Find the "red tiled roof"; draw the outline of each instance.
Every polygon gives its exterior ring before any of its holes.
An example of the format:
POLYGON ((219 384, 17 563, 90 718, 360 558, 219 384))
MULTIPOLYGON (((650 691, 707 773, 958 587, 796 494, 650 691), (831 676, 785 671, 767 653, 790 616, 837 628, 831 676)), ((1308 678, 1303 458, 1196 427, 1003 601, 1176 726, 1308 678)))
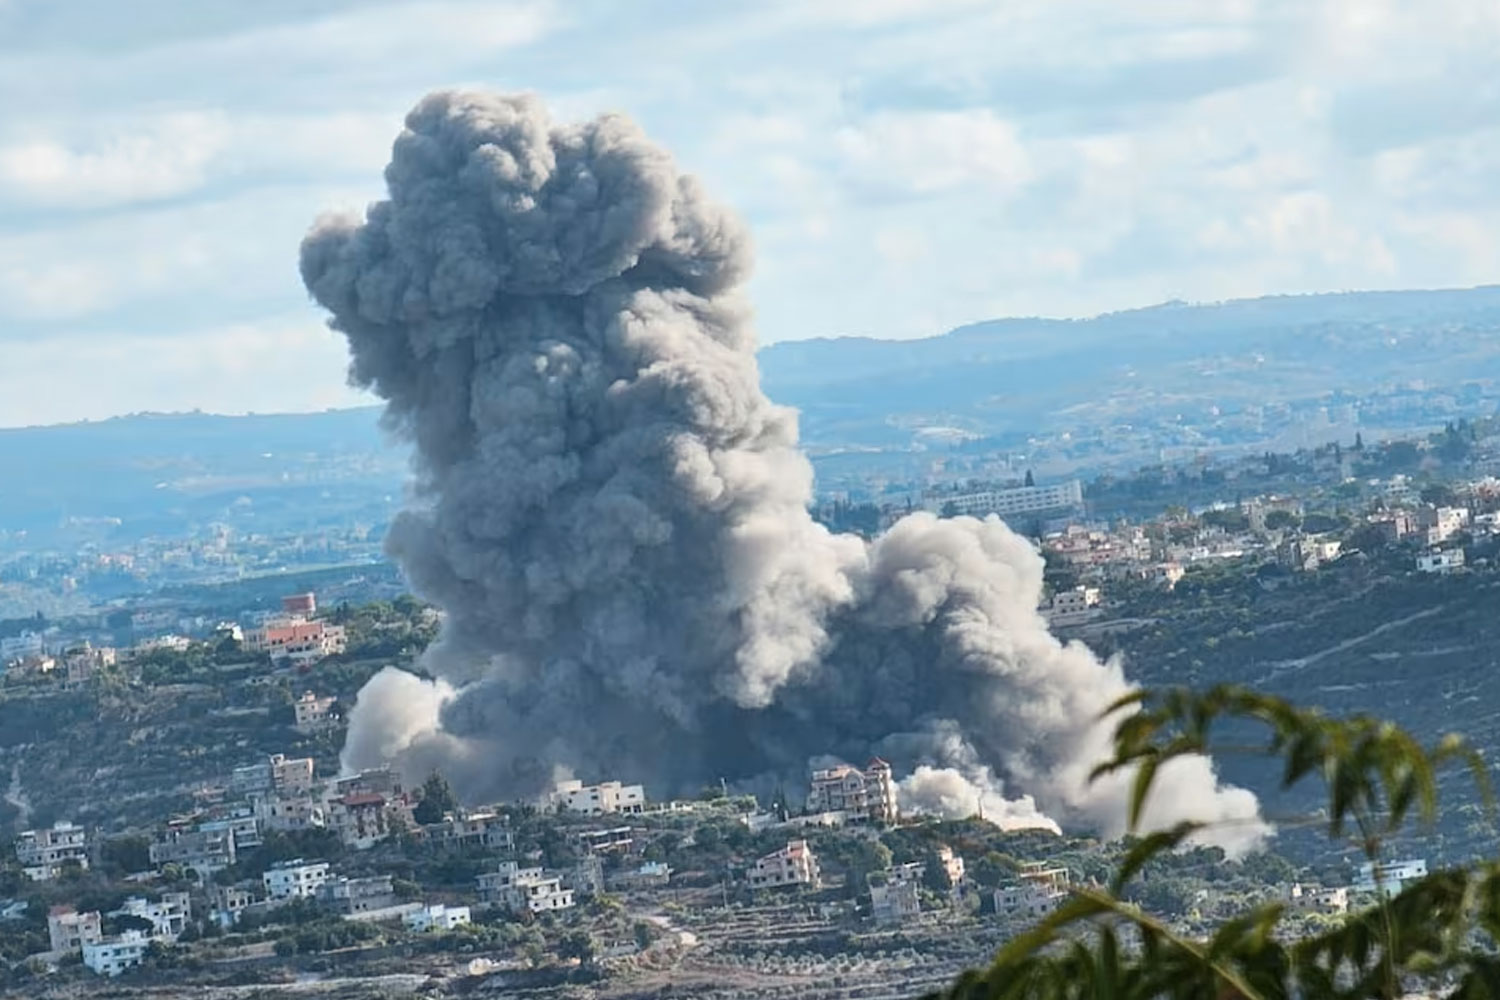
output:
POLYGON ((356 793, 345 796, 337 801, 347 807, 377 804, 384 804, 386 798, 376 793, 356 793))

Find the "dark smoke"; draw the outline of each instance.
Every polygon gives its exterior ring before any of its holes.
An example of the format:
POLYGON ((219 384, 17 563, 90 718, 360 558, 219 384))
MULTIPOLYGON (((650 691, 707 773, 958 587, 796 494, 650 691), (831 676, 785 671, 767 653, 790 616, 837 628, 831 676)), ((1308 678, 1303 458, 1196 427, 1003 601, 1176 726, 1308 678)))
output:
MULTIPOLYGON (((448 612, 441 636, 422 661, 437 683, 387 669, 360 692, 344 753, 347 767, 393 760, 413 774, 440 767, 470 800, 534 794, 559 774, 643 780, 656 796, 693 792, 720 777, 745 783, 801 779, 809 759, 827 754, 858 762, 876 752, 895 763, 907 807, 968 814, 982 802, 988 817, 1015 825, 1078 824, 1112 833, 1122 828, 1123 782, 1086 782, 1109 743, 1096 715, 1128 687, 1119 667, 1052 638, 1036 611, 1043 565, 1031 546, 997 521, 911 515, 874 543, 826 531, 808 516, 812 469, 797 447, 797 416, 761 394, 748 308, 737 292, 751 261, 744 228, 623 116, 555 126, 534 97, 437 92, 411 111, 385 174, 390 196, 358 219, 322 219, 302 244, 303 281, 350 343, 353 380, 387 400, 386 422, 415 443, 420 504, 394 524, 388 543, 418 591, 448 612)), ((1173 764, 1150 810, 1154 825, 1187 817, 1228 821, 1220 841, 1242 847, 1264 834, 1250 793, 1219 786, 1207 759, 1173 764)))

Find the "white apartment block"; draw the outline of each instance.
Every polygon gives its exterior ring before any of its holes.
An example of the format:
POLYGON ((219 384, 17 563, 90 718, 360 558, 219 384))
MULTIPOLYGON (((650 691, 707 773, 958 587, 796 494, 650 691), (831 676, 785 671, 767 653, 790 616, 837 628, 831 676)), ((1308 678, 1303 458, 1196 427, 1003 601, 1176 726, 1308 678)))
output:
POLYGON ((116 938, 110 938, 82 945, 83 963, 96 974, 113 977, 131 967, 140 965, 152 942, 150 938, 133 929, 116 938))
POLYGON ((84 829, 64 820, 46 829, 25 831, 19 835, 15 843, 15 853, 28 878, 34 881, 45 881, 55 878, 65 866, 74 865, 84 869, 88 868, 88 838, 84 829))
POLYGON ((885 824, 894 824, 899 814, 894 783, 890 765, 878 757, 871 759, 863 771, 847 764, 814 771, 805 810, 809 814, 842 812, 852 820, 865 820, 885 824))
POLYGON ((522 868, 516 862, 508 861, 500 864, 496 872, 481 874, 476 880, 481 900, 501 906, 512 912, 528 911, 539 913, 571 908, 574 904, 574 890, 562 887, 560 876, 549 876, 539 867, 522 868))
POLYGON ((1394 894, 1400 893, 1407 883, 1427 877, 1428 867, 1424 858, 1380 863, 1366 862, 1360 865, 1352 888, 1355 892, 1394 894))
POLYGON ((49 949, 54 953, 78 952, 83 945, 96 943, 102 939, 101 914, 97 911, 79 913, 71 905, 53 906, 48 915, 49 949))
POLYGON ((1435 550, 1419 554, 1416 560, 1416 567, 1419 572, 1445 574, 1464 567, 1465 561, 1464 549, 1459 548, 1445 550, 1435 550))
POLYGON ((1082 484, 1078 479, 1048 486, 1023 486, 981 490, 950 494, 931 494, 924 497, 924 506, 931 512, 983 517, 992 513, 1004 517, 1081 508, 1083 504, 1082 484))
POLYGON ((403 923, 408 930, 419 933, 451 930, 459 926, 470 923, 470 908, 466 906, 447 906, 443 904, 429 904, 403 916, 403 923))
POLYGON ((552 799, 559 809, 589 815, 597 815, 617 813, 640 813, 645 811, 646 801, 643 785, 624 785, 617 781, 603 782, 597 785, 586 786, 577 779, 558 783, 554 788, 552 799))
POLYGON ((329 877, 329 864, 325 862, 304 862, 299 858, 276 865, 262 875, 266 898, 273 899, 312 898, 329 877))
POLYGON ((816 889, 821 887, 821 875, 815 855, 806 840, 793 840, 780 850, 757 860, 747 877, 751 887, 756 889, 792 886, 805 886, 816 889))
POLYGON ((186 928, 191 918, 190 898, 188 892, 164 893, 159 901, 153 902, 141 897, 131 897, 126 899, 118 910, 112 911, 107 916, 128 915, 149 921, 152 925, 151 937, 174 942, 186 928))
POLYGON ((1043 916, 1055 910, 1069 895, 1069 877, 1065 868, 1051 867, 1041 863, 1030 863, 1022 866, 1018 882, 997 888, 993 896, 995 913, 1006 916, 1020 915, 1031 919, 1043 916))

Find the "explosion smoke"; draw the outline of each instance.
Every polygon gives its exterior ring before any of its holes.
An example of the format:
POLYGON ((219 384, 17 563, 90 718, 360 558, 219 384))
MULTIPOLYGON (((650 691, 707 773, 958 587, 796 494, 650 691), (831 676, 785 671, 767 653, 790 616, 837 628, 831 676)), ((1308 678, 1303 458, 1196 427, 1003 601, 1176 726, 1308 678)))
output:
MULTIPOLYGON (((387 543, 416 590, 448 612, 440 636, 422 660, 437 685, 388 669, 367 683, 353 711, 344 762, 354 768, 393 760, 414 777, 438 767, 468 800, 536 794, 559 773, 644 780, 655 795, 691 793, 722 776, 748 784, 804 777, 808 759, 829 753, 857 762, 876 752, 895 764, 906 806, 967 815, 982 801, 987 817, 1008 825, 1083 825, 1111 835, 1122 829, 1127 776, 1090 784, 1089 771, 1110 749, 1100 711, 1129 688, 1119 665, 1052 638, 1037 612, 1043 561, 1000 521, 911 514, 874 542, 829 532, 808 516, 812 467, 796 447, 796 415, 762 395, 747 308, 736 291, 751 261, 743 227, 622 116, 554 126, 535 97, 437 92, 410 112, 385 174, 389 195, 361 219, 323 218, 302 244, 302 278, 351 345, 351 379, 386 399, 386 423, 413 441, 421 504, 394 523, 387 543)), ((1265 834, 1251 793, 1218 784, 1209 760, 1192 757, 1166 767, 1147 812, 1152 827, 1183 819, 1228 820, 1219 841, 1242 848, 1265 834)))

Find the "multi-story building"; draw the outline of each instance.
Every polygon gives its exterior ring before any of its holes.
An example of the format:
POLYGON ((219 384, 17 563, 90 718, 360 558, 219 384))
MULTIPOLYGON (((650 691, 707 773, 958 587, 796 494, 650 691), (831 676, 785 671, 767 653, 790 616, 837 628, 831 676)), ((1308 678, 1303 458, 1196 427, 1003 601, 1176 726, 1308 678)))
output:
POLYGON ((173 826, 163 831, 149 849, 150 862, 158 868, 171 864, 192 870, 200 881, 206 881, 215 873, 235 863, 237 855, 234 833, 227 829, 202 830, 173 826))
POLYGON ((163 893, 160 900, 154 902, 142 897, 128 897, 118 909, 107 914, 111 917, 130 916, 150 922, 152 926, 151 938, 173 942, 182 934, 191 919, 190 894, 183 892, 163 893))
POLYGON ((1078 479, 1049 486, 1017 486, 975 490, 964 492, 927 494, 923 499, 923 504, 929 511, 947 516, 955 515, 982 516, 994 513, 1003 519, 1021 516, 1080 510, 1083 506, 1082 484, 1078 479))
POLYGON ((282 618, 272 620, 245 633, 244 647, 248 652, 267 653, 273 661, 288 661, 293 664, 309 663, 346 652, 347 640, 345 628, 320 621, 309 621, 293 618, 282 618))
POLYGON ((1325 888, 1320 886, 1297 883, 1292 886, 1289 894, 1292 905, 1299 908, 1337 915, 1347 914, 1350 902, 1350 891, 1348 887, 1325 888))
POLYGON ((1351 887, 1355 892, 1398 894, 1408 883, 1427 877, 1428 869, 1425 859, 1406 860, 1379 863, 1367 861, 1359 866, 1355 880, 1351 887))
POLYGON ((56 877, 65 867, 72 866, 88 869, 88 839, 86 830, 65 820, 56 822, 51 828, 26 831, 20 834, 15 843, 16 856, 28 878, 34 881, 45 881, 56 877))
POLYGON ((511 850, 514 845, 514 836, 504 815, 488 811, 461 812, 457 815, 448 817, 440 823, 430 824, 422 829, 427 840, 435 846, 450 848, 481 848, 491 850, 511 850))
POLYGON ((8 663, 28 658, 41 658, 46 651, 44 637, 39 633, 32 631, 23 631, 19 635, 0 638, 0 663, 8 663))
POLYGON ((614 813, 644 813, 646 803, 643 785, 624 785, 617 781, 603 782, 597 785, 586 786, 577 779, 558 783, 555 787, 552 798, 559 809, 590 815, 598 815, 614 813))
POLYGON ((70 904, 51 907, 48 916, 49 948, 54 953, 76 952, 85 944, 96 943, 102 939, 101 915, 98 911, 78 912, 70 904))
POLYGON ((1022 864, 1017 882, 1001 886, 994 891, 993 900, 995 913, 1006 916, 1020 915, 1029 918, 1039 917, 1054 911, 1069 896, 1069 877, 1066 869, 1039 863, 1022 864))
POLYGON ((1436 549, 1419 554, 1416 558, 1416 567, 1419 572, 1445 574, 1462 568, 1465 564, 1465 554, 1462 548, 1445 549, 1436 549))
POLYGON ((294 727, 300 732, 309 733, 325 727, 331 723, 330 710, 337 700, 332 696, 318 696, 307 690, 294 704, 294 727))
POLYGON ((539 867, 521 867, 515 861, 501 862, 497 872, 480 874, 476 880, 481 901, 501 906, 513 912, 527 910, 536 913, 567 909, 574 905, 574 892, 562 886, 561 877, 548 875, 539 867))
POLYGON ((392 805, 385 796, 375 793, 353 793, 329 800, 327 824, 337 832, 343 843, 360 850, 367 849, 384 840, 401 827, 399 823, 393 822, 392 805))
POLYGON ((878 757, 871 760, 863 771, 847 764, 814 771, 805 811, 810 814, 840 812, 856 821, 865 820, 885 824, 894 823, 899 816, 891 765, 878 757))
POLYGON ((329 880, 329 863, 320 861, 308 862, 298 858, 276 864, 263 874, 263 884, 267 899, 278 900, 297 898, 313 898, 320 887, 329 880))
POLYGON ((886 879, 876 880, 872 877, 869 889, 871 895, 872 917, 877 923, 901 923, 920 914, 919 884, 913 880, 902 879, 896 880, 886 879))
POLYGON ((263 829, 283 832, 322 828, 327 825, 327 816, 324 804, 310 795, 298 795, 284 796, 273 794, 252 796, 251 800, 257 821, 263 829))
POLYGON ((385 909, 396 905, 397 899, 390 874, 361 878, 341 877, 327 880, 316 889, 316 898, 319 904, 341 915, 347 916, 385 909))
POLYGON ((283 615, 290 617, 299 617, 306 619, 316 614, 317 606, 315 592, 306 592, 284 596, 280 600, 283 615))
POLYGON ((936 862, 941 869, 945 880, 949 888, 956 889, 962 886, 965 876, 965 864, 962 857, 958 855, 947 845, 939 845, 936 854, 936 862))
POLYGON ((66 684, 71 687, 81 686, 90 680, 101 670, 115 666, 117 661, 117 651, 110 647, 95 648, 87 641, 80 646, 70 648, 63 653, 63 662, 66 673, 66 684))
POLYGON ((82 945, 83 963, 96 974, 114 977, 128 969, 141 964, 147 951, 152 943, 152 939, 135 930, 129 930, 120 936, 82 945))
POLYGON ((450 930, 458 926, 470 923, 470 908, 466 906, 449 906, 438 903, 424 906, 403 916, 403 923, 407 930, 419 933, 450 930))
POLYGON ((235 768, 231 774, 229 782, 229 791, 232 795, 243 796, 273 792, 285 795, 308 794, 314 786, 315 764, 311 757, 289 758, 282 754, 273 754, 260 761, 235 768))
POLYGON ((750 886, 757 889, 791 886, 804 886, 815 889, 821 887, 820 871, 813 851, 805 840, 793 840, 780 850, 758 859, 747 875, 750 886))

